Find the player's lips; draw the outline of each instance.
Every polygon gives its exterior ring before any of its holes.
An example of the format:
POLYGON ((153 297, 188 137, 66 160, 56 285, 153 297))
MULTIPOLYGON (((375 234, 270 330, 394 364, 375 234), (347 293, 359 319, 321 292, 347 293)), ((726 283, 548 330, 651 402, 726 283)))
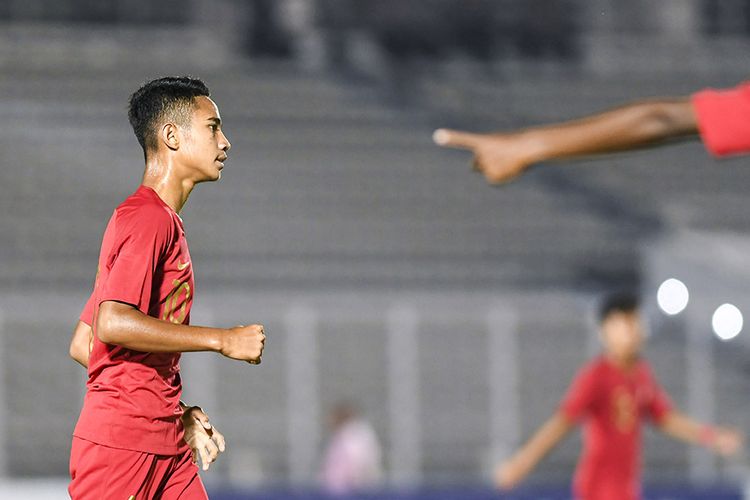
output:
POLYGON ((224 166, 224 160, 225 162, 228 158, 229 157, 225 155, 220 157, 219 157, 215 160, 220 164, 220 168, 223 168, 224 166))

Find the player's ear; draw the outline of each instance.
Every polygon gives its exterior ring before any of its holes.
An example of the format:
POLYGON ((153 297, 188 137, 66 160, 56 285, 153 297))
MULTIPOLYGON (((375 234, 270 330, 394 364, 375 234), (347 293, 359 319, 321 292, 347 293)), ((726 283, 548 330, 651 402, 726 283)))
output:
POLYGON ((165 146, 171 150, 175 150, 179 149, 180 143, 180 137, 178 127, 173 123, 168 122, 163 125, 160 130, 160 141, 165 144, 165 146))

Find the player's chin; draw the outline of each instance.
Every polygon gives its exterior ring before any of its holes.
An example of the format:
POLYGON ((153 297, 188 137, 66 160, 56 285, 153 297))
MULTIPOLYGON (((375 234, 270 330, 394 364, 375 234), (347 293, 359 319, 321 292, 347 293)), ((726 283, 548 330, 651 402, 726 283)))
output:
POLYGON ((217 181, 221 179, 222 174, 223 164, 219 162, 214 162, 214 166, 206 171, 206 181, 212 182, 213 181, 217 181))
POLYGON ((217 160, 217 161, 214 162, 216 174, 216 178, 213 180, 219 180, 221 177, 222 171, 224 167, 224 163, 217 160))

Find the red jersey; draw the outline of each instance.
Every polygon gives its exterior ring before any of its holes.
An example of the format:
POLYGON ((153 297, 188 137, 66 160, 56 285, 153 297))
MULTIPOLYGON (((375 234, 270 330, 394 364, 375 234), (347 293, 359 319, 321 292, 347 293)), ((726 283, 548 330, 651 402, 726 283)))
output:
POLYGON ((579 372, 561 405, 561 412, 573 422, 585 418, 584 448, 576 473, 574 484, 575 496, 581 500, 635 500, 640 498, 640 485, 641 425, 645 417, 659 423, 671 409, 670 401, 655 379, 647 363, 641 360, 629 370, 621 369, 602 356, 591 362, 579 372))
POLYGON ((698 122, 701 137, 707 149, 716 156, 722 156, 746 152, 750 152, 750 81, 732 89, 724 90, 707 89, 694 94, 691 98, 698 122))
POLYGON ((104 233, 94 289, 79 319, 94 328, 89 360, 87 390, 82 410, 73 436, 106 446, 163 455, 175 455, 186 451, 180 414, 181 381, 179 371, 180 353, 154 353, 140 352, 101 342, 96 335, 96 315, 100 304, 105 301, 116 301, 132 305, 145 314, 166 321, 188 324, 194 289, 191 261, 181 219, 152 189, 142 186, 115 209, 104 233))

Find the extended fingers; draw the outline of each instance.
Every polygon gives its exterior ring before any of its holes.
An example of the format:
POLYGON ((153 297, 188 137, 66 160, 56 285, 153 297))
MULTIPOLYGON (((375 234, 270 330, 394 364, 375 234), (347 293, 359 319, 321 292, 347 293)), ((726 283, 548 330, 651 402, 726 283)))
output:
POLYGON ((210 459, 210 462, 214 462, 218 456, 220 452, 218 447, 213 440, 209 439, 205 444, 205 448, 208 452, 208 455, 210 459))
POLYGON ((202 465, 202 469, 205 471, 209 469, 210 464, 214 462, 218 456, 220 452, 216 444, 209 438, 208 439, 202 440, 202 444, 198 446, 198 450, 201 458, 202 465))
POLYGON ((487 179, 490 183, 497 183, 503 180, 502 178, 498 179, 494 177, 495 173, 490 173, 486 167, 487 162, 484 151, 480 147, 482 136, 477 134, 455 131, 444 129, 437 129, 433 135, 434 141, 438 144, 444 146, 472 150, 474 153, 471 163, 471 170, 484 174, 487 179))
POLYGON ((208 451, 205 447, 201 446, 198 450, 199 452, 202 464, 202 470, 207 471, 211 462, 211 461, 209 457, 208 451))
POLYGON ((478 134, 447 129, 436 129, 433 134, 433 140, 438 146, 466 149, 473 149, 480 143, 482 135, 478 134))
POLYGON ((214 431, 211 437, 211 438, 217 446, 220 452, 224 452, 226 448, 225 439, 223 435, 221 433, 214 429, 214 431))

